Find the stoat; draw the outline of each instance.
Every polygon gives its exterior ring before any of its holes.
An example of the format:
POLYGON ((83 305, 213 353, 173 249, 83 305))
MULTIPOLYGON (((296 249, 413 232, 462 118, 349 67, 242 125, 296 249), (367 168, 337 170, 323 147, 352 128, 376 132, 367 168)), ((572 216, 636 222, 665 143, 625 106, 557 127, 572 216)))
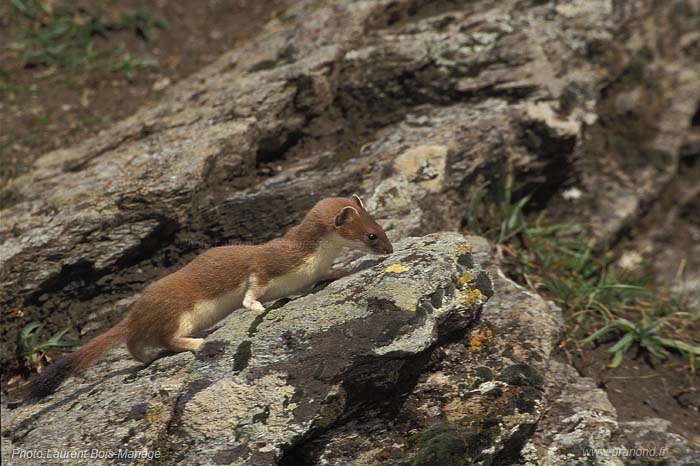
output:
POLYGON ((288 296, 308 288, 318 281, 328 277, 337 277, 337 272, 329 275, 332 263, 344 246, 380 254, 393 253, 393 246, 381 226, 374 221, 356 194, 350 198, 327 198, 320 201, 310 210, 299 225, 293 227, 280 238, 258 245, 240 245, 217 247, 208 250, 180 269, 147 286, 140 297, 122 320, 110 329, 48 367, 29 383, 29 398, 38 399, 55 391, 64 379, 85 369, 113 347, 125 341, 130 354, 139 361, 148 363, 154 359, 148 351, 162 348, 173 351, 196 351, 203 343, 203 339, 194 337, 197 333, 210 327, 241 307, 262 312, 264 302, 288 296))

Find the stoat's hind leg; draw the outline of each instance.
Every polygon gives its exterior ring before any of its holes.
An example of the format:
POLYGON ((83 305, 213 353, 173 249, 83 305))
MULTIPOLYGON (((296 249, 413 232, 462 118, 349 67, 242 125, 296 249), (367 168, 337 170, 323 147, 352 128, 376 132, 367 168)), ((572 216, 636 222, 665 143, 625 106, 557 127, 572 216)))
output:
POLYGON ((166 341, 164 346, 169 350, 177 352, 190 351, 195 351, 199 349, 204 342, 203 338, 175 337, 173 337, 166 341))
POLYGON ((134 358, 143 363, 148 364, 157 358, 157 355, 149 355, 141 341, 134 339, 127 339, 127 347, 130 353, 134 358))

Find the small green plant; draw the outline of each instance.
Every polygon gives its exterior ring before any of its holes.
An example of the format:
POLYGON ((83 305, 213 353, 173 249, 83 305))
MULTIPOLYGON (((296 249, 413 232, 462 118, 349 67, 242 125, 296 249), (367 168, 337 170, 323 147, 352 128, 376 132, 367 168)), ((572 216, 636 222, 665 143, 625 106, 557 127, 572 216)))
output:
POLYGON ((620 318, 612 321, 586 338, 583 343, 589 343, 611 332, 622 332, 623 336, 611 347, 607 351, 613 355, 609 367, 614 368, 619 366, 623 359, 625 354, 633 344, 636 344, 661 360, 667 359, 669 354, 664 347, 671 348, 687 355, 691 361, 691 366, 694 370, 695 356, 700 356, 700 347, 691 345, 676 339, 665 338, 656 334, 666 323, 665 319, 649 323, 646 318, 640 323, 635 324, 626 319, 620 318))
POLYGON ((503 244, 523 231, 527 225, 523 213, 523 209, 530 199, 530 196, 525 196, 514 202, 513 195, 514 177, 512 171, 498 175, 491 184, 488 199, 478 199, 479 205, 469 210, 480 209, 479 215, 473 215, 469 217, 469 228, 487 236, 497 244, 503 244))
POLYGON ((14 99, 18 91, 18 87, 11 82, 10 73, 0 68, 0 99, 7 99, 11 100, 14 99))
POLYGON ((158 30, 166 27, 166 22, 142 10, 122 13, 117 19, 106 19, 101 10, 89 10, 67 4, 54 5, 38 0, 11 0, 12 6, 25 25, 24 40, 20 45, 23 52, 25 66, 31 67, 46 66, 74 67, 96 65, 108 68, 110 63, 116 60, 126 52, 119 48, 100 47, 96 39, 108 39, 113 33, 121 31, 132 31, 146 41, 154 40, 158 30))
POLYGON ((290 13, 285 10, 284 10, 279 13, 278 13, 276 17, 279 22, 284 24, 289 23, 295 20, 296 19, 296 15, 292 13, 290 13))
POLYGON ((108 71, 115 72, 123 72, 128 80, 132 80, 134 77, 135 70, 158 66, 158 61, 153 59, 136 58, 125 52, 118 61, 112 62, 105 67, 108 71))
POLYGON ((39 342, 39 337, 43 330, 46 324, 38 322, 32 322, 24 327, 20 333, 19 342, 20 349, 23 356, 26 367, 30 370, 39 372, 43 366, 42 361, 48 352, 65 352, 78 345, 78 342, 61 341, 68 329, 61 330, 44 342, 39 342))
POLYGON ((35 19, 44 14, 48 14, 50 10, 45 3, 39 0, 11 0, 11 3, 15 9, 23 15, 31 19, 35 19))
POLYGON ((478 200, 468 221, 468 228, 487 237, 493 241, 508 273, 511 277, 556 302, 562 309, 567 322, 567 346, 579 347, 582 338, 585 344, 610 332, 623 333, 620 339, 610 350, 614 357, 609 367, 618 367, 630 347, 635 343, 643 350, 661 359, 666 359, 669 348, 689 357, 691 370, 695 372, 695 357, 700 353, 700 348, 686 343, 696 335, 700 321, 700 309, 690 308, 677 298, 662 295, 653 285, 651 277, 619 269, 616 265, 617 256, 607 242, 593 238, 583 225, 567 223, 547 223, 542 212, 532 221, 528 220, 525 210, 531 196, 524 196, 516 200, 513 174, 510 169, 507 173, 496 176, 489 186, 488 196, 478 200))
POLYGON ((529 200, 530 196, 526 196, 513 203, 513 175, 509 172, 506 177, 503 191, 503 195, 498 203, 501 219, 498 237, 498 243, 502 243, 510 239, 514 236, 522 232, 527 226, 523 214, 523 209, 529 200))
POLYGON ((120 21, 116 24, 117 28, 132 28, 136 34, 146 41, 150 42, 156 39, 158 34, 158 31, 167 27, 167 22, 160 18, 155 17, 149 13, 143 10, 138 10, 120 14, 120 21))

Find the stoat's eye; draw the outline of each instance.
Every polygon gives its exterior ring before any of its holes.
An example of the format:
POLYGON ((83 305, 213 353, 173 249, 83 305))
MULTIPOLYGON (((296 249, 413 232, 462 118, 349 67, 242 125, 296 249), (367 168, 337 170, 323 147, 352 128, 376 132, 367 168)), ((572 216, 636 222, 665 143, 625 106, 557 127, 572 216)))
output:
POLYGON ((369 233, 368 235, 367 233, 367 238, 371 241, 375 241, 377 239, 377 235, 373 233, 369 233))

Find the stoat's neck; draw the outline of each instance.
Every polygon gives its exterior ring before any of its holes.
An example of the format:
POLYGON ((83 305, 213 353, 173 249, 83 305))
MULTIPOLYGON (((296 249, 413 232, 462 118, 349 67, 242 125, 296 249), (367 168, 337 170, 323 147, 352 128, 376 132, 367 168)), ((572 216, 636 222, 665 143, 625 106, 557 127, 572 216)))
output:
POLYGON ((307 220, 298 225, 293 227, 284 234, 283 238, 287 240, 292 241, 298 244, 300 248, 311 253, 317 250, 320 246, 322 242, 326 242, 333 236, 327 225, 314 221, 307 220))
POLYGON ((311 253, 306 261, 312 264, 316 274, 322 275, 328 272, 341 251, 342 245, 335 234, 328 234, 319 241, 315 250, 311 253))
POLYGON ((307 218, 305 221, 289 230, 283 237, 286 240, 294 242, 296 246, 302 250, 306 257, 304 261, 305 266, 310 274, 315 276, 325 274, 329 270, 345 244, 343 240, 334 230, 323 223, 315 221, 311 221, 307 218))

